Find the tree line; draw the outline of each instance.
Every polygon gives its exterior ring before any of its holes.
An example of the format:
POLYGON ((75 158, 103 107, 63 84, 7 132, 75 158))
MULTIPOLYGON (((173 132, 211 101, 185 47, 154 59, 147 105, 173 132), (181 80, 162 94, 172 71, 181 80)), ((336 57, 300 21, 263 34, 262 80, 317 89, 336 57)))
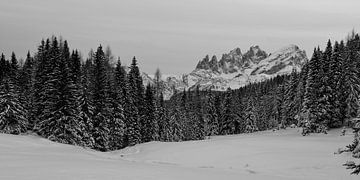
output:
MULTIPOLYGON (((156 73, 155 84, 144 87, 140 71, 135 56, 132 60, 130 67, 124 67, 119 59, 116 63, 110 49, 103 50, 100 45, 95 52, 91 51, 84 62, 77 50, 70 50, 68 43, 55 37, 42 40, 34 56, 28 53, 24 64, 20 66, 14 53, 8 61, 2 53, 0 61, 0 126, 1 132, 16 134, 32 131, 44 137, 57 142, 89 147, 101 151, 115 150, 140 143, 152 141, 174 141, 201 140, 210 136, 246 133, 290 126, 295 124, 302 127, 304 135, 314 132, 325 132, 329 129, 346 125, 357 124, 352 119, 359 116, 360 39, 358 34, 352 33, 347 40, 333 43, 329 40, 325 49, 315 48, 311 60, 303 65, 301 72, 294 70, 291 74, 278 76, 262 82, 250 84, 235 90, 228 89, 225 93, 208 90, 201 91, 199 86, 187 91, 178 92, 168 101, 163 100, 160 72, 156 73)), ((355 139, 351 147, 358 147, 360 143, 355 139)), ((352 148, 354 154, 358 153, 356 148, 352 148)))
POLYGON ((119 59, 114 67, 111 63, 114 59, 110 49, 103 50, 102 46, 97 47, 96 52, 90 52, 90 56, 85 61, 81 60, 80 53, 76 50, 70 51, 67 41, 52 37, 41 42, 34 57, 29 52, 23 66, 19 66, 16 56, 13 52, 10 60, 6 60, 5 56, 2 54, 0 62, 0 128, 3 133, 17 134, 32 131, 41 136, 57 142, 89 147, 102 151, 114 150, 144 142, 159 140, 163 136, 157 121, 162 118, 165 110, 164 103, 161 93, 155 97, 155 87, 149 85, 144 87, 135 56, 129 68, 124 67, 119 59))

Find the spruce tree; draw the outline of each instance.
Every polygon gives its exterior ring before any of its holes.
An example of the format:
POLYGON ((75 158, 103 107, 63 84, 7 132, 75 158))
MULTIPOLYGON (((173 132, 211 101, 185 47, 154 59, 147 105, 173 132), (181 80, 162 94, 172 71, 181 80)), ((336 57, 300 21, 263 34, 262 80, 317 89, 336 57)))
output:
POLYGON ((195 99, 195 105, 196 123, 196 139, 204 139, 206 135, 205 134, 205 120, 203 114, 204 114, 202 106, 202 102, 200 90, 198 85, 195 91, 195 96, 194 101, 195 99))
POLYGON ((134 94, 130 90, 130 83, 128 79, 128 76, 125 70, 121 65, 121 61, 118 61, 115 71, 115 83, 118 88, 120 88, 119 96, 119 100, 121 104, 122 103, 124 110, 125 125, 123 141, 124 146, 132 146, 137 144, 141 142, 139 116, 138 110, 134 102, 133 98, 134 94))
POLYGON ((321 58, 320 54, 321 52, 319 50, 315 49, 313 55, 313 56, 309 63, 309 69, 308 76, 306 84, 304 101, 303 108, 303 112, 308 115, 304 120, 304 122, 302 122, 302 126, 305 126, 305 128, 312 132, 316 131, 321 122, 320 118, 322 110, 318 100, 319 100, 319 92, 320 80, 321 78, 319 77, 321 73, 320 62, 320 58, 321 58))
POLYGON ((223 135, 229 134, 233 134, 235 130, 234 122, 236 121, 236 118, 232 110, 232 92, 230 88, 228 88, 226 92, 225 97, 223 104, 223 109, 221 114, 222 114, 220 122, 221 126, 220 133, 223 135))
POLYGON ((293 70, 290 76, 290 80, 285 83, 285 88, 284 101, 282 109, 283 110, 282 115, 283 113, 282 121, 284 122, 284 126, 285 125, 297 124, 295 117, 298 112, 297 111, 300 107, 299 108, 300 105, 298 101, 296 101, 296 96, 298 83, 298 79, 296 69, 293 69, 293 70))
POLYGON ((110 99, 111 105, 110 103, 111 108, 112 116, 111 116, 109 125, 110 129, 110 143, 109 145, 111 149, 112 150, 121 149, 119 148, 125 147, 124 139, 125 133, 125 110, 126 102, 124 98, 125 98, 126 92, 125 85, 126 87, 125 73, 123 68, 121 65, 120 59, 119 59, 116 65, 113 81, 115 81, 111 83, 110 97, 109 101, 110 99))
POLYGON ((207 130, 205 135, 207 136, 211 136, 218 135, 218 124, 219 118, 217 112, 217 110, 215 104, 215 97, 213 93, 210 89, 207 93, 208 99, 207 98, 206 108, 206 112, 205 116, 207 120, 207 130))
POLYGON ((158 123, 156 118, 157 116, 155 106, 155 100, 153 92, 153 90, 150 84, 148 84, 146 88, 145 97, 145 109, 144 107, 145 112, 144 115, 145 113, 142 129, 142 141, 145 142, 153 141, 158 139, 158 123))
POLYGON ((171 128, 170 132, 171 134, 171 141, 181 141, 185 138, 184 136, 182 127, 181 122, 182 121, 184 120, 184 115, 181 113, 180 108, 178 104, 175 104, 171 111, 169 116, 170 120, 169 121, 171 128))
POLYGON ((4 133, 17 134, 26 132, 28 124, 27 117, 26 119, 27 111, 23 104, 20 100, 20 94, 18 90, 17 84, 15 83, 14 79, 9 76, 14 73, 10 71, 9 73, 5 74, 1 81, 0 86, 0 131, 4 133))
POLYGON ((121 95, 118 94, 121 93, 120 89, 117 85, 116 80, 113 84, 112 82, 110 93, 109 91, 110 111, 111 115, 109 121, 109 131, 110 129, 109 138, 109 144, 110 150, 116 150, 121 148, 124 146, 123 143, 124 137, 123 139, 125 126, 124 120, 125 118, 124 114, 123 101, 121 101, 121 95))
MULTIPOLYGON (((56 109, 56 105, 59 100, 59 95, 57 89, 60 76, 59 75, 59 66, 58 68, 61 53, 57 39, 54 36, 51 40, 47 38, 45 46, 40 46, 38 54, 38 61, 35 79, 35 103, 36 109, 35 114, 35 118, 37 121, 34 130, 40 135, 48 139, 53 134, 54 130, 58 125, 56 121, 55 115, 56 109)), ((51 139, 54 140, 55 138, 51 139)))
MULTIPOLYGON (((330 99, 331 107, 331 112, 332 117, 330 121, 329 127, 338 127, 341 123, 343 121, 345 112, 344 110, 344 106, 342 102, 342 100, 344 100, 346 95, 342 94, 345 93, 345 89, 343 79, 344 78, 343 71, 344 61, 343 59, 340 51, 338 42, 336 42, 333 51, 331 52, 330 65, 330 73, 329 73, 331 78, 329 79, 332 91, 330 99)), ((327 55, 328 57, 330 54, 329 50, 327 50, 326 56, 327 55)), ((326 48, 330 49, 330 47, 326 48)))
POLYGON ((250 97, 248 100, 247 109, 246 107, 245 113, 245 117, 246 125, 245 132, 247 133, 251 133, 257 131, 258 131, 257 124, 257 117, 255 104, 254 99, 254 97, 250 97))
POLYGON ((93 124, 93 132, 92 132, 95 143, 95 148, 101 151, 105 151, 109 149, 109 144, 108 146, 109 140, 109 108, 107 100, 108 100, 107 94, 108 90, 107 76, 106 71, 105 60, 105 56, 101 46, 99 46, 94 56, 93 80, 92 87, 93 85, 92 96, 92 100, 94 105, 93 124))
POLYGON ((29 51, 27 55, 24 65, 21 70, 19 76, 19 84, 21 100, 24 105, 25 109, 27 109, 28 113, 27 112, 26 119, 27 117, 29 123, 27 124, 29 125, 28 129, 32 129, 34 125, 34 116, 33 112, 34 108, 34 81, 33 74, 34 76, 35 64, 33 56, 32 58, 29 51))
POLYGON ((0 80, 2 80, 8 72, 8 69, 6 65, 7 65, 7 62, 5 58, 5 56, 2 52, 0 62, 0 80))
POLYGON ((79 113, 80 119, 83 123, 85 125, 84 128, 86 128, 82 131, 84 131, 83 140, 86 146, 89 147, 93 148, 94 146, 94 138, 92 137, 93 125, 94 106, 93 105, 91 93, 92 81, 91 82, 93 75, 92 77, 93 68, 92 57, 87 59, 81 68, 81 75, 79 88, 80 94, 78 101, 79 101, 80 112, 79 113))
POLYGON ((50 74, 46 82, 47 86, 45 88, 45 96, 44 100, 48 102, 45 105, 47 111, 40 115, 40 120, 36 125, 36 129, 39 134, 49 139, 54 141, 68 144, 83 145, 83 139, 82 141, 84 127, 83 123, 79 119, 79 111, 77 101, 77 92, 75 84, 71 80, 68 66, 69 58, 69 49, 66 41, 62 44, 58 44, 57 38, 53 37, 50 50, 49 51, 49 55, 52 65, 49 65, 49 69, 47 69, 50 74))
POLYGON ((159 100, 159 106, 158 113, 159 121, 158 119, 159 129, 159 135, 160 141, 170 141, 171 139, 171 129, 168 116, 167 115, 166 106, 165 108, 164 98, 162 93, 160 93, 159 100))
POLYGON ((130 73, 129 71, 127 82, 128 80, 128 91, 129 99, 128 97, 129 104, 133 104, 136 106, 131 108, 129 112, 133 115, 132 120, 132 122, 130 122, 131 130, 129 129, 132 132, 129 132, 131 137, 128 137, 132 140, 129 140, 129 144, 134 145, 141 142, 141 127, 143 126, 144 120, 144 112, 145 114, 144 107, 144 89, 142 80, 139 69, 137 65, 137 61, 135 57, 134 57, 131 64, 130 69, 130 73))

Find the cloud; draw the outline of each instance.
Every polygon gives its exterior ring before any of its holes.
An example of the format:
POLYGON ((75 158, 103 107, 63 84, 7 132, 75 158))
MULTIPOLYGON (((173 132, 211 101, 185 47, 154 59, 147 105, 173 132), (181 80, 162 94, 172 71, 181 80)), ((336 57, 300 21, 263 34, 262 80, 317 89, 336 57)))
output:
POLYGON ((289 44, 297 44, 308 51, 308 56, 314 46, 325 44, 328 38, 341 39, 353 28, 358 28, 358 23, 360 19, 360 3, 356 0, 304 0, 300 1, 290 0, 152 0, 64 0, 60 1, 52 0, 0 0, 0 20, 2 24, 0 30, 0 48, 7 54, 14 51, 23 56, 29 48, 34 51, 41 38, 53 35, 61 35, 70 42, 71 47, 80 49, 85 55, 91 48, 95 49, 99 44, 110 45, 115 55, 121 56, 128 63, 133 55, 139 57, 141 68, 145 71, 151 73, 159 66, 165 73, 182 73, 191 71, 199 59, 208 54, 215 54, 219 55, 235 47, 239 47, 245 50, 252 45, 257 44, 267 51, 271 52, 289 44))

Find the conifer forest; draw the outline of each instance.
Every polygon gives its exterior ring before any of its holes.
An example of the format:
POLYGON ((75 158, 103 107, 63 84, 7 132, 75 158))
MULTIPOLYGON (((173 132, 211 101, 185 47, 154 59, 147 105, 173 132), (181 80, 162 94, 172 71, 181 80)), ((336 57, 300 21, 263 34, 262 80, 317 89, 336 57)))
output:
MULTIPOLYGON (((96 52, 90 51, 88 57, 82 57, 79 51, 71 48, 67 41, 54 36, 40 42, 36 54, 28 53, 24 62, 20 64, 15 53, 10 56, 1 55, 0 68, 0 128, 2 133, 17 134, 33 132, 52 141, 91 148, 100 151, 112 151, 142 143, 153 141, 169 142, 207 139, 212 136, 238 134, 297 126, 302 127, 302 134, 306 136, 313 133, 326 133, 330 129, 346 126, 353 127, 356 133, 354 140, 343 152, 352 152, 354 157, 360 158, 359 132, 360 54, 360 36, 352 32, 345 41, 328 41, 325 49, 315 47, 310 60, 302 68, 300 72, 293 70, 290 75, 283 75, 258 83, 253 83, 237 89, 229 89, 225 92, 197 89, 192 90, 176 91, 171 100, 164 100, 161 83, 144 86, 138 65, 138 60, 134 57, 130 65, 124 64, 112 55, 110 48, 97 47, 96 52)), ((360 164, 346 163, 346 167, 352 169, 354 174, 360 174, 360 164)))

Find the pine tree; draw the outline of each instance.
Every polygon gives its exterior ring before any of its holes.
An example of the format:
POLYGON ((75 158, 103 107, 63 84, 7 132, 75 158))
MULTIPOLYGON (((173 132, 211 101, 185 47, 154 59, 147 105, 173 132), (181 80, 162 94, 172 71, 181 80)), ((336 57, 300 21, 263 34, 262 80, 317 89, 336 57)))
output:
POLYGON ((171 139, 171 129, 168 116, 167 117, 167 112, 165 107, 163 94, 161 93, 160 92, 159 103, 158 116, 159 118, 158 122, 159 126, 159 137, 161 141, 170 141, 171 139))
POLYGON ((59 75, 59 67, 58 67, 61 54, 59 46, 57 39, 54 36, 51 41, 47 38, 45 46, 39 48, 41 48, 38 53, 39 59, 36 72, 35 92, 36 112, 35 117, 37 121, 34 130, 40 135, 46 138, 50 137, 58 126, 55 116, 56 109, 57 109, 56 105, 59 100, 59 95, 57 89, 60 76, 59 75))
POLYGON ((208 99, 207 98, 206 109, 206 114, 205 116, 207 120, 207 130, 205 135, 208 136, 218 135, 218 124, 219 118, 217 112, 218 110, 216 109, 215 102, 215 97, 213 93, 212 93, 210 89, 207 93, 208 99))
POLYGON ((175 106, 170 113, 170 120, 169 120, 171 128, 170 133, 171 131, 171 141, 181 141, 185 138, 183 132, 182 128, 181 121, 184 120, 184 117, 180 110, 180 108, 178 104, 175 104, 175 106))
POLYGON ((79 119, 79 111, 77 101, 77 93, 75 84, 71 80, 68 66, 69 58, 69 49, 66 41, 62 44, 59 45, 57 39, 53 36, 51 47, 49 52, 49 56, 52 62, 52 66, 48 69, 49 75, 49 79, 47 79, 47 87, 45 87, 45 100, 49 102, 46 105, 47 111, 42 115, 40 120, 36 125, 37 132, 41 135, 54 141, 68 144, 83 145, 83 141, 82 141, 84 125, 79 119))
POLYGON ((14 79, 15 80, 17 80, 14 82, 19 83, 17 82, 18 80, 18 73, 19 67, 18 62, 16 56, 14 52, 12 52, 10 64, 10 69, 11 67, 10 73, 11 71, 10 77, 14 79))
POLYGON ((133 137, 128 137, 132 139, 133 140, 128 140, 130 144, 134 145, 141 142, 141 134, 140 129, 143 125, 144 115, 145 111, 144 110, 144 89, 142 80, 139 69, 137 65, 137 61, 135 57, 134 57, 132 61, 132 63, 130 67, 130 71, 128 75, 128 83, 129 87, 128 91, 129 95, 129 104, 133 104, 136 106, 131 108, 130 112, 133 116, 131 124, 131 136, 133 137))
POLYGON ((93 123, 93 130, 92 134, 95 141, 95 149, 102 151, 107 151, 109 148, 108 142, 109 144, 109 109, 107 99, 108 101, 108 97, 107 91, 108 93, 108 87, 105 62, 105 56, 101 46, 99 46, 96 52, 94 58, 93 79, 93 83, 92 97, 94 106, 93 123))
POLYGON ((92 136, 93 122, 94 108, 91 96, 91 90, 92 84, 91 80, 93 76, 92 75, 93 70, 92 57, 85 61, 85 64, 82 65, 81 72, 81 83, 78 87, 80 88, 80 96, 78 100, 79 102, 80 111, 79 113, 80 119, 83 123, 85 125, 84 128, 86 128, 82 131, 84 132, 83 139, 85 146, 93 148, 95 143, 94 139, 92 136))
POLYGON ((109 128, 110 132, 109 136, 110 136, 109 140, 109 144, 110 150, 116 150, 121 148, 124 147, 123 141, 124 139, 124 133, 125 125, 124 121, 125 117, 124 114, 124 110, 122 102, 120 101, 120 97, 118 93, 119 92, 120 92, 116 86, 112 86, 114 87, 110 93, 110 98, 111 105, 110 103, 112 117, 110 117, 109 124, 109 128))
MULTIPOLYGON (((330 69, 329 73, 330 77, 329 81, 332 90, 330 98, 331 109, 331 117, 332 117, 329 124, 329 127, 337 127, 342 124, 341 122, 343 121, 344 117, 344 111, 343 106, 341 101, 345 96, 343 95, 345 88, 344 90, 343 75, 343 68, 344 62, 342 58, 338 43, 336 42, 333 50, 330 55, 330 50, 326 50, 325 52, 327 56, 331 55, 330 62, 330 69)), ((329 44, 327 49, 330 49, 329 44)))
POLYGON ((290 76, 290 80, 286 82, 285 87, 284 101, 282 109, 283 110, 282 115, 283 113, 282 121, 284 122, 284 126, 285 125, 297 124, 297 123, 295 119, 296 114, 298 114, 297 110, 298 110, 300 105, 298 101, 296 101, 296 96, 298 83, 298 79, 296 69, 293 69, 293 70, 290 76))
POLYGON ((301 115, 303 112, 304 99, 306 88, 306 83, 308 78, 309 64, 307 61, 302 68, 299 76, 299 80, 296 97, 296 100, 299 104, 300 105, 298 110, 297 119, 298 120, 297 125, 300 125, 301 123, 301 118, 300 120, 301 115))
POLYGON ((234 123, 234 128, 235 134, 243 133, 245 130, 245 123, 244 116, 245 118, 244 110, 245 112, 245 107, 243 103, 244 98, 242 96, 240 92, 240 91, 236 92, 235 93, 233 99, 233 110, 234 108, 233 112, 236 116, 236 120, 234 123))
POLYGON ((253 97, 250 97, 248 101, 247 107, 245 111, 245 117, 246 125, 245 132, 247 133, 251 133, 257 131, 258 131, 257 124, 257 118, 256 109, 253 97))
POLYGON ((221 95, 216 95, 215 98, 214 106, 216 111, 215 114, 217 115, 218 119, 217 127, 215 127, 217 130, 217 134, 218 136, 221 132, 221 125, 222 109, 222 104, 221 99, 222 99, 221 95))
POLYGON ((110 142, 109 144, 110 150, 115 150, 124 147, 125 124, 125 113, 124 106, 126 106, 124 96, 124 91, 122 86, 126 83, 124 77, 123 67, 121 67, 121 63, 119 59, 115 69, 114 80, 110 87, 112 87, 110 93, 110 98, 109 100, 111 104, 110 104, 112 116, 110 119, 109 125, 110 133, 110 142))
POLYGON ((277 123, 277 127, 280 123, 281 126, 284 126, 285 122, 283 121, 284 119, 284 114, 283 116, 284 109, 283 111, 284 106, 285 96, 285 87, 284 89, 285 84, 282 84, 277 87, 275 95, 275 104, 274 109, 275 115, 275 119, 277 123))
POLYGON ((69 71, 72 81, 76 84, 78 84, 81 79, 81 58, 79 53, 78 50, 74 50, 76 51, 72 51, 70 59, 69 59, 70 61, 68 67, 69 65, 69 71))
POLYGON ((5 60, 5 55, 3 54, 1 54, 0 65, 0 80, 2 80, 8 72, 7 63, 6 58, 5 60))
POLYGON ((115 84, 119 89, 118 95, 119 100, 123 107, 124 113, 124 121, 125 125, 124 130, 123 145, 126 146, 132 146, 137 144, 140 143, 141 138, 140 134, 140 130, 139 117, 138 110, 134 102, 132 95, 133 95, 131 91, 130 90, 130 83, 127 77, 127 74, 125 70, 121 65, 121 61, 118 61, 115 71, 115 84))
MULTIPOLYGON (((196 128, 197 123, 194 111, 189 107, 194 107, 192 102, 191 99, 191 93, 189 90, 187 93, 185 89, 184 89, 180 99, 178 100, 181 102, 176 102, 173 104, 178 104, 178 107, 176 106, 173 108, 178 108, 178 110, 180 114, 179 117, 184 118, 179 120, 179 124, 177 124, 181 127, 183 136, 184 136, 184 140, 194 140, 196 139, 196 135, 197 127, 196 128)), ((174 100, 177 101, 177 99, 174 100)))
POLYGON ((319 104, 319 92, 318 92, 320 84, 319 80, 322 79, 319 77, 321 73, 320 62, 320 54, 321 52, 319 50, 315 49, 313 55, 313 56, 309 63, 309 69, 307 81, 306 83, 305 94, 304 102, 303 107, 303 112, 309 115, 306 117, 302 123, 309 131, 316 131, 321 122, 319 117, 321 116, 321 111, 322 113, 321 107, 319 104))
POLYGON ((34 126, 34 116, 33 112, 34 108, 34 80, 33 76, 35 67, 33 56, 32 58, 29 51, 23 67, 20 72, 19 79, 19 84, 21 100, 24 105, 25 109, 27 109, 28 114, 27 112, 26 118, 28 119, 28 125, 29 125, 28 129, 32 129, 34 126))
POLYGON ((163 85, 161 77, 162 76, 160 70, 161 69, 156 69, 155 76, 154 74, 155 88, 155 97, 158 98, 159 98, 161 93, 162 93, 164 88, 163 85))
POLYGON ((221 126, 220 133, 223 135, 229 134, 233 134, 235 130, 234 122, 236 121, 236 118, 232 110, 232 93, 230 88, 228 88, 225 96, 223 108, 222 114, 220 122, 221 126))
POLYGON ((204 114, 202 106, 202 101, 199 86, 198 86, 195 91, 195 106, 196 124, 196 139, 204 139, 206 135, 205 134, 205 120, 203 114, 204 114))
POLYGON ((355 64, 350 61, 354 58, 355 58, 352 51, 349 51, 347 56, 345 70, 344 75, 344 79, 345 87, 346 87, 345 91, 347 95, 345 102, 346 104, 346 112, 345 116, 349 121, 350 119, 358 116, 359 103, 360 87, 360 81, 358 75, 357 77, 358 71, 355 67, 355 64))
POLYGON ((142 129, 142 141, 145 142, 153 141, 158 139, 158 123, 156 119, 157 116, 155 106, 155 100, 153 92, 153 90, 150 84, 148 84, 146 88, 145 97, 145 104, 146 102, 145 109, 145 113, 142 129))
POLYGON ((26 132, 28 124, 26 117, 27 112, 19 98, 21 94, 18 92, 18 88, 13 78, 10 78, 9 75, 14 73, 10 72, 10 73, 4 75, 1 81, 0 86, 0 131, 4 133, 17 134, 21 133, 26 132))

